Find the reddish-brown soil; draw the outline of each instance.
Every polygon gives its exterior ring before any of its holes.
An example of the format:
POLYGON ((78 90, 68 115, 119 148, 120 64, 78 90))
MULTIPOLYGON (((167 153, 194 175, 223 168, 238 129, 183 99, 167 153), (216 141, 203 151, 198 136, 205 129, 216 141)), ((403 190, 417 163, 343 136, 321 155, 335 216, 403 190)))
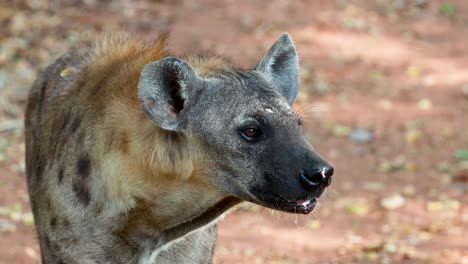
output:
POLYGON ((303 82, 295 107, 305 119, 305 130, 318 151, 336 167, 333 182, 318 209, 307 217, 273 212, 250 204, 226 216, 220 225, 215 263, 468 263, 468 165, 461 155, 455 158, 455 151, 468 148, 468 2, 463 0, 444 1, 402 0, 307 1, 259 0, 237 1, 230 0, 122 1, 19 1, 0 2, 0 263, 39 263, 39 252, 30 218, 28 200, 24 176, 24 151, 21 122, 27 90, 39 70, 69 48, 93 39, 102 32, 127 31, 140 34, 146 39, 153 39, 161 32, 171 30, 170 47, 177 53, 205 50, 223 54, 244 67, 252 67, 282 31, 288 31, 295 41, 301 60, 303 82), (349 129, 362 128, 372 133, 372 139, 364 144, 349 139, 349 129))

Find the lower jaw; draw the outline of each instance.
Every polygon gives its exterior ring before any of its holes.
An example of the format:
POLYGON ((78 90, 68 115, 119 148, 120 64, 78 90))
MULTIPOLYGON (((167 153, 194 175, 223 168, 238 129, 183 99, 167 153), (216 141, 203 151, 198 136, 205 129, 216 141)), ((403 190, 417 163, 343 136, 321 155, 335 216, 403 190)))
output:
POLYGON ((255 203, 269 208, 275 210, 289 213, 298 214, 308 214, 312 212, 316 206, 317 202, 315 198, 312 198, 309 204, 305 206, 293 202, 289 202, 285 200, 281 199, 280 200, 275 202, 275 201, 270 202, 268 201, 250 201, 255 203))
POLYGON ((310 201, 307 203, 303 203, 306 201, 297 201, 291 202, 279 196, 272 194, 268 194, 255 190, 254 192, 250 192, 249 196, 245 196, 241 199, 275 210, 289 213, 298 214, 308 214, 312 212, 315 208, 317 204, 317 197, 313 196, 307 199, 310 201))
POLYGON ((315 198, 311 199, 310 203, 306 205, 299 205, 295 203, 291 202, 284 201, 283 204, 285 204, 280 206, 284 208, 280 208, 281 211, 283 211, 291 213, 304 214, 308 214, 312 212, 316 206, 317 202, 315 198))

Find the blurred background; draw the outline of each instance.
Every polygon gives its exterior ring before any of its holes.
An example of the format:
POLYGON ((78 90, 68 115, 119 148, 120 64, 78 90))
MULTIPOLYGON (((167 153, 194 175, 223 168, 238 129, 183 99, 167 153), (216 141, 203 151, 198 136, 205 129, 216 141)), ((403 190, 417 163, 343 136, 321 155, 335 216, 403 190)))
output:
POLYGON ((231 58, 236 63, 246 67, 254 65, 283 31, 288 31, 295 41, 301 60, 302 85, 294 107, 305 119, 305 131, 317 150, 335 166, 335 174, 332 184, 317 210, 307 217, 277 213, 251 205, 245 205, 225 218, 221 223, 214 263, 468 263, 468 0, 431 0, 334 0, 328 1, 244 0, 107 1, 87 0, 46 1, 42 0, 2 0, 0 7, 0 263, 39 263, 40 259, 24 179, 24 144, 22 120, 27 92, 38 72, 67 50, 75 46, 90 43, 103 32, 125 31, 138 34, 148 40, 155 39, 159 33, 171 31, 170 48, 178 54, 199 50, 209 50, 231 58))

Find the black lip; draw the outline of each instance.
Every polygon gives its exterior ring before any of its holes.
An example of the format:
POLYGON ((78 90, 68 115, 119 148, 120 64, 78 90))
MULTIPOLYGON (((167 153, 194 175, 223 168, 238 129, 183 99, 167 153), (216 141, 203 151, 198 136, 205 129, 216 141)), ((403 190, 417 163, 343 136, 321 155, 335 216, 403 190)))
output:
POLYGON ((293 213, 308 214, 313 211, 317 204, 317 202, 316 198, 310 198, 310 202, 307 206, 299 205, 298 204, 293 202, 289 202, 283 199, 279 200, 281 201, 280 206, 281 211, 290 212, 288 213, 293 213))
POLYGON ((251 200, 249 201, 272 209, 285 212, 297 214, 308 214, 312 212, 317 205, 317 201, 316 197, 309 197, 310 203, 306 206, 300 205, 296 202, 292 202, 275 195, 263 193, 259 195, 253 195, 259 200, 251 200))

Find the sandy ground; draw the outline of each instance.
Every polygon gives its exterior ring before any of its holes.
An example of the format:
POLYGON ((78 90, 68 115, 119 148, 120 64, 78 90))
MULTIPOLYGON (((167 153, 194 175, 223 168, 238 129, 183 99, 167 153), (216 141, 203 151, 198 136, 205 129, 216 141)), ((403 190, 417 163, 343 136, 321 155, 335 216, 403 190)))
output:
POLYGON ((124 31, 141 34, 145 39, 154 39, 160 32, 171 31, 170 48, 179 53, 201 50, 209 50, 228 56, 235 62, 246 67, 252 66, 283 31, 288 31, 295 41, 301 58, 301 91, 294 107, 305 119, 305 131, 319 152, 336 167, 333 182, 318 209, 307 217, 278 213, 252 205, 246 205, 225 217, 220 226, 214 263, 468 263, 468 159, 462 150, 468 150, 468 1, 385 0, 289 1, 278 0, 220 1, 70 1, 0 1, 0 263, 39 263, 39 252, 33 229, 24 176, 22 121, 26 93, 38 71, 69 48, 94 39, 101 32, 124 31))

